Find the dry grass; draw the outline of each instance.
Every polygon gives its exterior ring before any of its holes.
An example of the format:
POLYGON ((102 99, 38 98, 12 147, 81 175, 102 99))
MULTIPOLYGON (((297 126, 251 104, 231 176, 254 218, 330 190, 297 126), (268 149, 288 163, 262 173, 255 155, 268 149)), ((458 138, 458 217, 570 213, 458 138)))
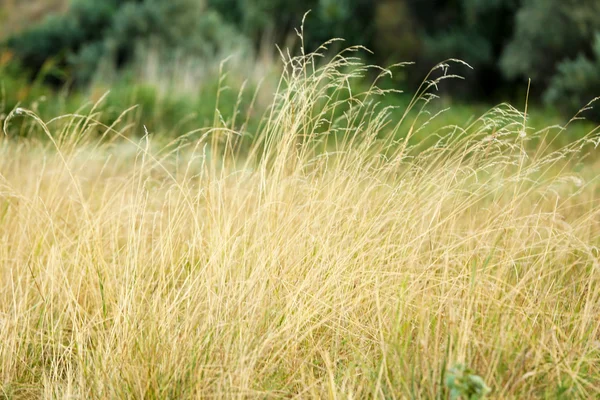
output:
MULTIPOLYGON (((436 145, 424 151, 406 141, 419 129, 427 129, 425 115, 408 121, 403 110, 379 110, 375 107, 380 91, 349 95, 347 81, 364 70, 354 59, 339 57, 319 69, 311 56, 289 60, 273 107, 259 132, 245 142, 215 117, 215 129, 204 131, 201 137, 163 146, 151 135, 134 142, 107 128, 103 139, 97 139, 93 113, 43 123, 25 109, 7 118, 28 118, 52 137, 53 141, 3 139, 0 168, 0 388, 5 398, 51 397, 62 398, 300 397, 331 398, 431 398, 448 395, 447 370, 460 363, 469 367, 491 387, 494 398, 589 397, 600 396, 600 299, 598 182, 592 169, 574 172, 585 151, 596 143, 593 134, 557 152, 524 150, 529 137, 547 132, 524 132, 525 116, 509 106, 500 106, 466 127, 449 127, 436 145)), ((421 90, 413 107, 424 106, 431 97, 421 90)))

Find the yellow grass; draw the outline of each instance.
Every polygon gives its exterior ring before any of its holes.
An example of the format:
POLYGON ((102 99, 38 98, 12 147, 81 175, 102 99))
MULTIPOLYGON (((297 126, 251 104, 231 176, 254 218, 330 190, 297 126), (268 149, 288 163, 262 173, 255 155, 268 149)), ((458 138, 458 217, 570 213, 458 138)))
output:
MULTIPOLYGON (((600 292, 598 183, 591 163, 576 175, 577 165, 596 142, 594 134, 555 153, 544 150, 527 151, 526 116, 507 105, 494 109, 469 126, 451 128, 439 133, 441 142, 427 150, 413 146, 410 138, 427 130, 427 115, 402 119, 405 110, 379 110, 374 106, 380 91, 348 95, 348 80, 363 70, 353 59, 339 57, 319 69, 311 56, 289 60, 272 110, 252 138, 240 137, 215 116, 215 128, 165 146, 152 135, 133 140, 94 123, 95 113, 43 122, 27 110, 13 111, 6 125, 24 117, 53 140, 3 138, 0 147, 0 398, 88 398, 277 397, 324 398, 445 398, 451 394, 450 369, 462 364, 484 380, 494 398, 575 397, 588 398, 600 395, 600 292)), ((419 92, 413 109, 430 100, 426 92, 419 92)))

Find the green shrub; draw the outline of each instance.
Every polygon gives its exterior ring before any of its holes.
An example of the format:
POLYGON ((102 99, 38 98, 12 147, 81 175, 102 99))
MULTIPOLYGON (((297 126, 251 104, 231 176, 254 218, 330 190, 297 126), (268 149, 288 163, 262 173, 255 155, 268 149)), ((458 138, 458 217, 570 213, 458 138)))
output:
MULTIPOLYGON (((575 113, 590 101, 596 97, 600 96, 600 33, 597 32, 594 45, 592 58, 589 58, 583 54, 579 54, 576 58, 563 61, 557 67, 558 71, 552 78, 548 89, 545 94, 545 99, 548 103, 557 105, 561 109, 566 112, 573 114, 575 113)), ((596 109, 583 115, 590 117, 596 120, 600 119, 600 110, 596 109)))
POLYGON ((446 385, 450 392, 450 400, 457 400, 462 399, 467 400, 480 400, 485 398, 491 391, 482 378, 474 373, 471 369, 461 364, 459 364, 447 371, 446 381, 446 385))
POLYGON ((304 15, 308 10, 313 11, 305 22, 305 33, 304 42, 307 51, 311 51, 333 37, 342 37, 351 45, 364 45, 370 47, 373 43, 373 26, 374 8, 371 0, 311 0, 299 1, 277 0, 208 0, 208 6, 214 9, 228 21, 239 27, 241 31, 251 39, 256 47, 261 43, 266 35, 269 40, 281 45, 301 24, 304 15))
POLYGON ((110 0, 106 1, 86 0, 75 0, 66 14, 49 16, 44 22, 8 40, 7 45, 24 66, 34 74, 38 73, 48 59, 54 59, 62 67, 72 71, 69 75, 73 77, 77 83, 84 83, 89 81, 103 58, 111 58, 119 68, 132 61, 137 46, 141 43, 151 41, 165 49, 183 49, 192 55, 203 56, 215 54, 221 47, 244 43, 232 27, 224 23, 220 16, 214 12, 205 10, 201 3, 193 0, 110 0))

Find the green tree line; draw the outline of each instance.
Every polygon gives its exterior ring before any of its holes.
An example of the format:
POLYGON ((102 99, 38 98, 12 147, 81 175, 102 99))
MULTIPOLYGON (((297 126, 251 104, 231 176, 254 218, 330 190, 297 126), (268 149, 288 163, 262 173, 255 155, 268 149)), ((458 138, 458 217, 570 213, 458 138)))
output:
POLYGON ((600 1, 595 0, 234 0, 72 0, 67 12, 49 16, 40 23, 7 39, 4 44, 33 78, 48 59, 53 59, 65 74, 52 77, 58 83, 69 80, 82 84, 89 80, 103 57, 111 57, 119 68, 132 60, 136 45, 150 42, 165 49, 181 51, 201 57, 209 57, 234 44, 257 49, 266 42, 285 45, 300 25, 305 12, 311 10, 304 27, 307 51, 334 37, 344 38, 346 45, 361 44, 372 50, 371 60, 383 66, 406 61, 417 62, 406 73, 397 75, 398 84, 413 85, 419 82, 431 66, 447 58, 459 58, 472 66, 474 70, 461 71, 470 81, 451 91, 467 100, 492 101, 523 95, 528 78, 532 80, 532 99, 543 101, 569 113, 575 112, 600 93, 600 1))

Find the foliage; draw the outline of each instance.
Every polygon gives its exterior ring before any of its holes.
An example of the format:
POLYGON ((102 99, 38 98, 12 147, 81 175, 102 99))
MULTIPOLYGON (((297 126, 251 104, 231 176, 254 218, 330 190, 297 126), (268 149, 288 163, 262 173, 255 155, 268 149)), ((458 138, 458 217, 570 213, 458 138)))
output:
POLYGON ((564 60, 575 57, 579 52, 590 53, 595 33, 600 29, 600 21, 597 17, 600 13, 600 3, 595 0, 526 0, 515 16, 516 20, 515 31, 512 39, 505 49, 501 61, 503 69, 508 77, 526 76, 543 84, 548 83, 554 74, 559 63, 564 60))
POLYGON ((59 15, 51 15, 42 23, 8 40, 7 45, 24 66, 34 73, 38 73, 47 59, 55 59, 62 66, 72 71, 70 75, 78 82, 87 82, 93 75, 102 58, 110 57, 119 67, 128 63, 133 59, 137 47, 142 43, 150 42, 165 49, 182 49, 191 54, 199 56, 206 56, 216 53, 219 48, 231 49, 235 45, 244 43, 236 34, 234 29, 223 22, 218 14, 202 7, 202 3, 192 0, 110 0, 106 1, 84 0, 76 0, 71 5, 67 13, 59 15))
POLYGON ((27 1, 19 0, 2 0, 0 3, 0 41, 15 33, 40 22, 44 17, 50 13, 56 13, 64 11, 67 6, 68 0, 31 0, 27 1))
MULTIPOLYGON (((458 72, 469 80, 470 84, 446 86, 449 92, 466 100, 496 102, 508 99, 523 101, 528 79, 532 78, 531 104, 542 100, 567 114, 572 114, 598 94, 597 54, 593 50, 594 37, 600 30, 600 3, 596 0, 380 0, 307 0, 290 2, 286 0, 105 0, 72 0, 67 12, 51 16, 9 39, 7 44, 21 64, 35 75, 49 59, 53 60, 54 74, 48 74, 45 80, 60 83, 73 80, 80 83, 89 82, 102 60, 109 60, 119 68, 129 65, 141 47, 159 48, 169 56, 178 52, 201 58, 223 57, 234 48, 276 55, 274 43, 298 51, 299 41, 294 30, 299 28, 307 11, 312 10, 304 22, 304 46, 307 53, 333 37, 345 38, 347 45, 364 45, 375 52, 369 60, 379 65, 416 61, 409 74, 401 72, 394 76, 394 88, 415 89, 432 66, 448 58, 462 59, 474 68, 458 72)), ((341 49, 339 45, 331 48, 329 55, 341 49)))
POLYGON ((599 95, 598 53, 598 42, 593 39, 600 31, 600 2, 593 0, 526 0, 516 14, 514 37, 504 50, 501 61, 501 66, 507 78, 531 78, 534 85, 544 90, 544 98, 549 102, 570 113, 575 112, 594 97, 599 95))
MULTIPOLYGON (((577 111, 581 108, 588 102, 600 95, 600 32, 597 32, 595 40, 592 58, 588 58, 582 53, 578 54, 576 58, 562 61, 557 68, 557 72, 552 78, 550 82, 549 87, 545 94, 546 101, 551 104, 557 104, 566 112, 573 113, 577 111)), ((600 119, 600 113, 597 109, 592 115, 597 119, 600 119)))
POLYGON ((458 364, 448 371, 446 377, 446 385, 450 391, 450 400, 456 400, 460 399, 469 400, 477 400, 484 399, 491 390, 486 384, 484 380, 470 369, 462 364, 458 364))
POLYGON ((312 11, 306 22, 305 31, 310 33, 305 36, 306 51, 312 51, 324 42, 334 37, 340 37, 346 40, 348 44, 369 46, 373 43, 372 28, 374 8, 370 0, 317 0, 295 1, 291 2, 286 0, 257 0, 253 1, 239 0, 209 0, 208 5, 218 11, 226 20, 235 24, 258 45, 266 36, 277 43, 283 43, 294 29, 300 27, 304 15, 308 10, 312 11))

